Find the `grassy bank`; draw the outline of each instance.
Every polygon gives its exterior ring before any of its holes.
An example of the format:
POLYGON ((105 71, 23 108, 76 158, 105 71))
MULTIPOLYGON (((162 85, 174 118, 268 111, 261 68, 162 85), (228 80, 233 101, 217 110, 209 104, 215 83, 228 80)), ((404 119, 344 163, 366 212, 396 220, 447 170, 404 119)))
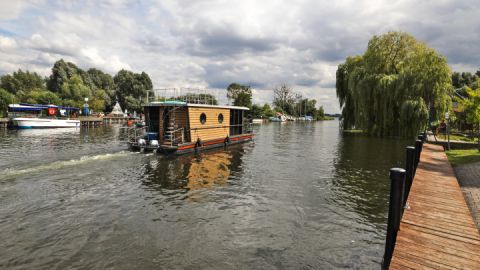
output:
POLYGON ((469 163, 475 162, 479 162, 480 160, 480 152, 476 149, 468 149, 462 150, 458 149, 460 150, 450 150, 446 151, 447 156, 450 162, 453 166, 469 163))
MULTIPOLYGON (((450 140, 464 141, 469 142, 478 142, 478 138, 467 137, 462 135, 452 134, 450 136, 450 140)), ((439 135, 437 135, 437 139, 446 140, 447 140, 447 136, 443 134, 439 135)))

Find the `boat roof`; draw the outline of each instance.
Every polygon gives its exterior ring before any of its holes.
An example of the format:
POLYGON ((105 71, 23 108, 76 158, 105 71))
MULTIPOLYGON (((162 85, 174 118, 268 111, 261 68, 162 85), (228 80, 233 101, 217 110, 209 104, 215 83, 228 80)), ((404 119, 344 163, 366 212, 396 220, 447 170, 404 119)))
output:
POLYGON ((44 109, 53 108, 69 110, 81 110, 78 108, 74 107, 62 106, 52 105, 32 104, 25 103, 21 103, 19 104, 10 104, 8 105, 9 109, 13 110, 14 111, 39 111, 44 109))
POLYGON ((247 107, 240 106, 220 105, 201 104, 193 103, 188 103, 183 101, 169 100, 167 101, 162 101, 150 102, 144 105, 144 107, 168 106, 175 106, 194 107, 211 108, 230 109, 245 110, 249 110, 249 108, 247 107))

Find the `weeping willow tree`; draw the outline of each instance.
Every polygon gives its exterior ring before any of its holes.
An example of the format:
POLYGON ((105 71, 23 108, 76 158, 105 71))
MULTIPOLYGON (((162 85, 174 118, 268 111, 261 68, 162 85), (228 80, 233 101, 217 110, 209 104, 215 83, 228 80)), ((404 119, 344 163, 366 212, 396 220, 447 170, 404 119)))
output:
POLYGON ((434 120, 442 116, 451 104, 450 94, 452 90, 451 83, 451 72, 444 57, 406 33, 400 32, 390 32, 380 36, 375 36, 369 41, 367 49, 363 56, 348 57, 344 63, 339 65, 336 74, 336 89, 342 111, 342 123, 344 129, 361 129, 373 135, 380 136, 397 136, 412 137, 425 128, 429 119, 434 120))

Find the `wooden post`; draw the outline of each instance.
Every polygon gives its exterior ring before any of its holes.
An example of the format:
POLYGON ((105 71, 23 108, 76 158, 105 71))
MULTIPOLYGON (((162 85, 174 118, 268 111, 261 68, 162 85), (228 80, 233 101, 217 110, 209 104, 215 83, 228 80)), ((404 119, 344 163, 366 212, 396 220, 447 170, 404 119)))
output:
POLYGON ((413 182, 414 176, 415 171, 414 173, 415 148, 411 146, 407 146, 409 147, 406 147, 406 162, 405 167, 406 171, 405 184, 405 192, 403 202, 404 207, 405 205, 413 182))
POLYGON ((391 181, 390 192, 389 208, 387 230, 386 238, 385 251, 382 264, 382 269, 388 269, 390 264, 391 259, 394 251, 397 233, 399 229, 401 217, 402 207, 402 202, 405 178, 405 170, 400 168, 391 168, 390 171, 390 179, 391 181))

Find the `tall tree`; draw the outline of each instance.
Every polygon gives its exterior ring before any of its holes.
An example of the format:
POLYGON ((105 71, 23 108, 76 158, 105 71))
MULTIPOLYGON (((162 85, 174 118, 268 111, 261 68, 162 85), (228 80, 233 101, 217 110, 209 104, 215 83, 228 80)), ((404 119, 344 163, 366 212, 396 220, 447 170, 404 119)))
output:
POLYGON ((85 85, 82 79, 79 75, 75 75, 63 82, 60 90, 59 95, 62 99, 71 101, 67 105, 74 105, 78 107, 81 107, 84 101, 84 98, 88 98, 92 96, 90 88, 85 85))
POLYGON ((480 152, 480 87, 474 90, 468 87, 466 87, 466 91, 468 95, 468 98, 463 100, 462 102, 464 106, 465 110, 467 123, 471 124, 476 127, 477 127, 479 142, 479 146, 478 148, 480 152))
POLYGON ((151 92, 148 94, 153 94, 152 90, 153 86, 150 77, 144 72, 140 73, 135 73, 122 69, 115 75, 113 79, 117 87, 116 95, 121 106, 131 112, 134 111, 140 112, 143 111, 141 104, 142 99, 146 98, 147 92, 151 92))
POLYGON ((429 116, 431 120, 437 119, 447 110, 451 100, 449 96, 451 92, 451 73, 445 58, 411 36, 402 32, 390 32, 380 36, 375 36, 369 41, 367 49, 363 56, 348 57, 346 62, 338 66, 336 89, 342 111, 343 128, 356 128, 364 130, 371 134, 379 136, 387 136, 398 135, 412 137, 425 127, 429 116))
POLYGON ((233 105, 236 106, 241 106, 249 108, 253 107, 252 106, 252 96, 251 92, 250 92, 244 91, 246 92, 240 92, 235 99, 233 105))
POLYGON ((0 87, 4 89, 14 95, 21 98, 26 95, 32 91, 40 91, 45 90, 45 84, 44 80, 41 76, 34 72, 18 70, 12 74, 8 74, 1 77, 0 87))
POLYGON ((293 114, 294 110, 295 95, 293 89, 285 84, 282 85, 274 88, 274 99, 273 103, 277 109, 279 109, 283 112, 287 114, 293 114))
POLYGON ((8 109, 8 105, 14 103, 15 101, 15 96, 11 93, 10 92, 5 90, 5 89, 0 88, 0 117, 5 117, 8 109))
POLYGON ((246 85, 242 85, 237 83, 231 83, 227 88, 227 98, 231 100, 235 101, 240 93, 246 93, 250 95, 251 96, 252 94, 251 87, 246 85))
POLYGON ((63 83, 74 76, 79 74, 79 68, 74 64, 70 62, 65 62, 62 58, 54 63, 52 69, 52 73, 49 78, 47 82, 47 89, 55 93, 60 93, 62 88, 63 83))

